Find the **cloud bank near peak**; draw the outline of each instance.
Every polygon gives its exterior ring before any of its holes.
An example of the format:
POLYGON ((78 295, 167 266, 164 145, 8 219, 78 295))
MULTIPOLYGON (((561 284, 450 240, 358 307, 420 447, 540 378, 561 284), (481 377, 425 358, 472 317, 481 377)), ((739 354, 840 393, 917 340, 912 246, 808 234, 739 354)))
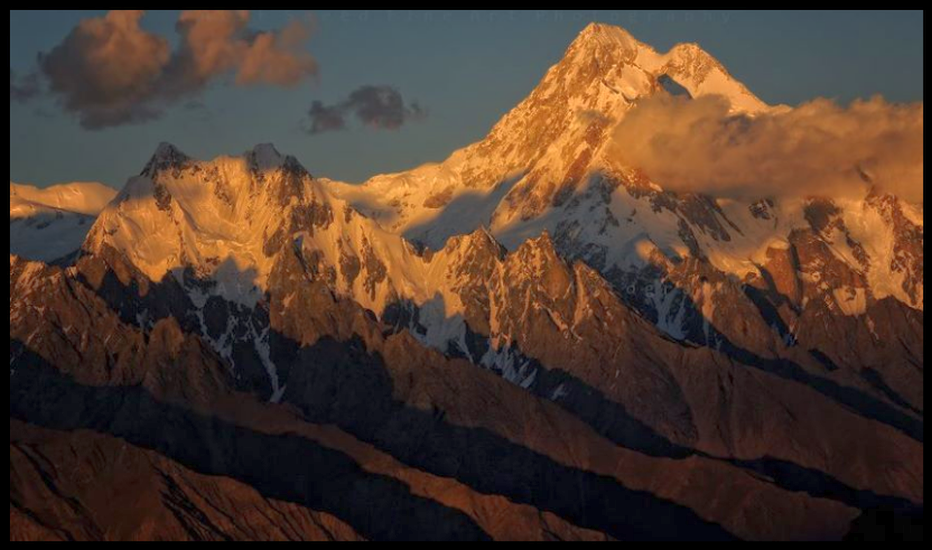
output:
POLYGON ((923 201, 923 104, 891 104, 880 98, 854 102, 846 107, 824 99, 818 99, 795 108, 751 117, 730 114, 727 99, 713 96, 691 99, 662 94, 642 101, 623 118, 616 128, 609 151, 611 159, 640 169, 668 191, 703 193, 718 197, 751 198, 821 195, 862 197, 873 187, 914 202, 923 201))

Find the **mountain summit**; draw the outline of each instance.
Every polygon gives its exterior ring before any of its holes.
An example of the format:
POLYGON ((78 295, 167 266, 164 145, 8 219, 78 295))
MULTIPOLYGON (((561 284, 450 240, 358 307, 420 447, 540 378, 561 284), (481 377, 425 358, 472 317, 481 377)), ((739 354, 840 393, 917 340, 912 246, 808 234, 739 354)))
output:
POLYGON ((639 100, 665 92, 670 81, 694 98, 710 95, 725 97, 735 114, 753 115, 772 109, 731 76, 717 60, 694 44, 679 45, 663 55, 621 28, 597 23, 587 26, 529 96, 492 128, 487 138, 453 154, 448 160, 400 174, 377 176, 362 186, 337 186, 338 193, 389 228, 432 247, 439 248, 448 237, 487 224, 508 243, 502 227, 516 227, 532 219, 538 219, 553 206, 560 207, 584 186, 588 176, 612 166, 607 151, 614 127, 639 100))
POLYGON ((233 261, 242 269, 255 269, 257 274, 268 275, 269 264, 266 239, 295 220, 306 220, 311 226, 316 220, 333 216, 329 195, 294 158, 281 156, 272 144, 262 144, 239 156, 223 156, 208 162, 196 161, 172 145, 162 143, 139 177, 131 178, 116 200, 102 212, 84 247, 85 252, 96 255, 109 248, 125 254, 135 266, 153 280, 159 281, 174 268, 192 268, 208 272, 225 261, 233 261))
MULTIPOLYGON (((659 53, 652 47, 639 41, 623 28, 604 24, 593 23, 586 27, 572 44, 558 66, 583 67, 594 62, 599 66, 599 78, 603 80, 605 85, 621 91, 628 83, 632 92, 638 92, 636 82, 643 75, 656 84, 666 76, 687 90, 692 97, 711 95, 724 96, 732 105, 733 112, 754 114, 768 110, 768 106, 754 95, 742 84, 731 76, 720 62, 695 43, 678 44, 666 53, 659 53)), ((628 100, 637 99, 641 94, 627 95, 628 100)))

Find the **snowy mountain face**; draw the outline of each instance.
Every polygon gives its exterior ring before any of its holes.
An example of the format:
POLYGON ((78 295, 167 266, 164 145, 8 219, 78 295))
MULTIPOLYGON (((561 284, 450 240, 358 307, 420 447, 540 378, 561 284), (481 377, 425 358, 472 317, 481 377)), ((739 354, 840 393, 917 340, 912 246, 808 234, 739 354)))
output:
POLYGON ((559 207, 586 186, 588 176, 600 168, 611 129, 638 101, 662 91, 665 79, 673 79, 694 98, 709 94, 726 96, 735 112, 754 114, 771 109, 726 73, 716 60, 694 45, 680 45, 664 55, 638 41, 621 28, 591 24, 570 47, 562 61, 552 67, 532 94, 501 120, 485 140, 457 152, 442 164, 426 166, 406 173, 376 177, 361 188, 339 186, 340 191, 390 228, 437 249, 448 238, 494 222, 493 233, 503 235, 509 223, 537 218, 554 206, 559 207))
POLYGON ((75 183, 40 189, 30 186, 20 185, 10 182, 10 252, 28 259, 50 262, 63 259, 79 250, 97 215, 116 196, 116 191, 103 185, 94 183, 75 183))
POLYGON ((298 249, 310 266, 337 291, 350 296, 371 309, 380 310, 396 289, 385 282, 390 271, 399 286, 414 286, 406 281, 422 262, 411 245, 355 212, 348 204, 336 198, 293 157, 281 156, 271 145, 261 145, 241 156, 220 158, 207 162, 191 159, 170 145, 162 144, 140 176, 132 179, 124 190, 100 216, 84 247, 85 252, 98 255, 109 249, 124 255, 131 265, 156 283, 184 269, 191 269, 197 276, 220 281, 224 297, 251 306, 269 289, 269 280, 282 249, 298 249))
MULTIPOLYGON (((380 176, 360 186, 333 184, 334 192, 393 231, 438 251, 450 237, 485 227, 510 250, 548 230, 563 257, 582 260, 598 270, 635 306, 672 337, 714 344, 701 324, 715 323, 713 311, 723 312, 737 300, 750 315, 760 316, 742 288, 768 286, 770 257, 798 256, 799 240, 806 234, 820 244, 808 247, 815 258, 789 276, 805 291, 796 305, 797 310, 814 299, 827 301, 829 309, 845 315, 863 315, 867 304, 890 297, 917 310, 922 310, 922 208, 891 197, 872 196, 863 200, 758 198, 744 201, 670 192, 633 167, 620 165, 610 149, 614 129, 639 100, 665 93, 672 84, 691 97, 714 95, 726 98, 733 113, 752 116, 786 107, 768 107, 728 73, 718 61, 694 44, 679 45, 663 55, 616 27, 592 25, 572 44, 563 60, 551 69, 531 95, 497 125, 485 140, 453 154, 447 161, 400 174, 380 176), (719 286, 696 283, 707 276, 699 271, 712 271, 723 280, 719 286), (828 264, 837 267, 830 273, 819 272, 828 264)), ((755 336, 770 340, 766 328, 778 320, 767 318, 745 322, 757 325, 755 336)), ((795 337, 785 329, 777 338, 785 340, 795 337)), ((786 318, 776 324, 794 324, 786 318)))
MULTIPOLYGON (((707 259, 696 237, 675 261, 643 234, 632 250, 643 261, 627 271, 608 268, 596 258, 566 253, 579 247, 561 232, 528 239, 510 252, 486 228, 452 238, 438 251, 422 251, 331 194, 328 183, 314 179, 297 161, 264 144, 241 156, 198 162, 169 145, 162 145, 142 173, 102 212, 83 249, 88 258, 77 266, 87 279, 104 285, 106 270, 116 273, 122 284, 145 289, 139 301, 121 303, 124 316, 147 328, 170 316, 201 337, 242 376, 274 402, 286 396, 288 368, 275 359, 274 332, 288 326, 306 346, 331 333, 352 335, 353 327, 308 315, 320 308, 319 292, 356 304, 394 331, 409 332, 420 344, 493 372, 516 385, 550 399, 568 398, 574 380, 583 380, 623 401, 637 399, 637 384, 617 385, 622 365, 664 365, 670 358, 631 357, 618 351, 667 337, 707 346, 730 357, 754 361, 791 360, 806 372, 883 399, 887 398, 860 370, 874 373, 909 406, 922 408, 911 365, 916 354, 916 325, 900 326, 909 336, 880 351, 871 343, 890 339, 891 314, 871 292, 869 270, 855 271, 849 264, 884 246, 878 241, 891 235, 869 235, 857 217, 847 221, 834 201, 810 200, 797 205, 802 222, 788 222, 787 240, 773 239, 751 265, 767 276, 736 279, 707 259), (871 339, 834 335, 850 317, 871 332, 871 339), (640 319, 616 335, 607 329, 622 318, 632 318, 632 305, 640 319), (592 367, 619 364, 613 375, 592 367), (892 361, 882 366, 873 363, 879 355, 892 361), (547 373, 570 372, 571 381, 547 373), (864 251, 855 239, 875 243, 864 251)), ((741 214, 697 195, 679 203, 647 186, 649 197, 669 209, 668 231, 691 235, 685 216, 703 221, 704 243, 731 243, 729 218, 780 227, 767 200, 741 214)), ((865 216, 884 216, 901 231, 921 232, 893 197, 873 197, 864 203, 865 216)), ((899 248, 895 255, 903 270, 875 283, 894 280, 894 288, 921 288, 921 280, 908 280, 904 274, 922 270, 921 250, 899 248)), ((674 442, 690 429, 666 425, 663 411, 630 406, 638 422, 661 422, 674 442)), ((663 398, 663 408, 673 407, 671 399, 663 398)))
POLYGON ((860 200, 832 198, 730 200, 670 192, 607 153, 613 128, 639 100, 663 93, 725 96, 734 113, 752 116, 771 110, 694 44, 659 53, 617 27, 589 26, 531 95, 479 142, 434 165, 352 186, 316 178, 295 159, 263 144, 241 154, 202 162, 165 143, 116 197, 56 190, 40 201, 38 191, 11 187, 11 539, 44 531, 27 520, 39 504, 79 501, 94 508, 60 532, 79 539, 101 532, 140 533, 132 518, 150 517, 159 530, 192 538, 543 539, 815 539, 843 537, 854 519, 877 508, 910 514, 922 505, 923 208, 877 192, 860 200), (67 444, 69 460, 88 459, 96 468, 144 475, 148 514, 116 514, 107 504, 121 493, 107 484, 89 488, 63 470, 44 478, 49 495, 27 492, 33 453, 58 461, 57 432, 92 430, 95 438, 67 444), (47 214, 63 225, 71 214, 88 225, 80 253, 54 267, 13 246, 14 210, 19 221, 47 214), (111 454, 115 442, 146 468, 111 454))

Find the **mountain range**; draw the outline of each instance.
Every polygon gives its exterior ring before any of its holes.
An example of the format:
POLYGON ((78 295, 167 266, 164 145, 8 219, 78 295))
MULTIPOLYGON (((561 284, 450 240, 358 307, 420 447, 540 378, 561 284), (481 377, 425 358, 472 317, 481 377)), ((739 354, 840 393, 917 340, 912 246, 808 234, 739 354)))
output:
POLYGON ((104 185, 95 183, 72 183, 41 189, 32 186, 15 184, 10 182, 10 253, 40 261, 53 262, 61 260, 79 250, 96 217, 116 195, 116 191, 104 185))
POLYGON ((917 528, 923 504, 923 206, 872 187, 861 198, 830 196, 727 198, 671 191, 613 154, 614 128, 643 101, 660 96, 724 98, 736 120, 792 110, 765 104, 696 44, 680 45, 662 54, 618 27, 594 24, 585 29, 532 93, 478 142, 437 163, 353 185, 316 177, 297 160, 264 143, 241 155, 200 161, 165 142, 119 193, 89 183, 42 190, 11 184, 10 315, 11 539, 391 539, 688 540, 857 538, 894 522, 900 532, 917 528))

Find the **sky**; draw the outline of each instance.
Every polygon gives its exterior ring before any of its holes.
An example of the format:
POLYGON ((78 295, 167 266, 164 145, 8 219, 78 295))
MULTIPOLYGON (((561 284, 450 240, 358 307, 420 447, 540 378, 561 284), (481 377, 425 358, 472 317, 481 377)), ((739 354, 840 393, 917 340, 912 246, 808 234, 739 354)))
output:
POLYGON ((244 28, 226 44, 234 54, 224 58, 210 57, 217 43, 198 39, 196 31, 188 31, 191 48, 183 48, 178 11, 149 11, 139 18, 141 40, 126 42, 114 55, 136 55, 143 62, 132 65, 139 78, 108 74, 126 91, 152 99, 159 116, 143 112, 128 122, 87 117, 87 93, 72 46, 82 42, 66 39, 83 20, 105 17, 105 11, 10 11, 11 104, 10 109, 11 181, 42 186, 71 181, 99 181, 117 188, 141 170, 160 142, 171 142, 193 157, 205 159, 244 152, 259 143, 274 143, 280 152, 296 156, 313 175, 358 183, 373 175, 404 170, 446 158, 452 151, 481 139, 494 123, 526 96, 590 21, 624 26, 638 39, 664 51, 681 42, 696 42, 720 60, 732 74, 768 103, 797 105, 822 96, 845 104, 879 95, 894 103, 923 101, 923 13, 919 11, 545 11, 252 11, 241 19, 244 28), (177 56, 180 76, 137 90, 152 62, 172 66, 177 56), (29 74, 41 74, 41 93, 31 93, 29 74), (392 111, 368 109, 376 99, 392 111), (265 72, 270 59, 284 71, 265 72), (50 77, 57 84, 56 93, 48 92, 50 77))

